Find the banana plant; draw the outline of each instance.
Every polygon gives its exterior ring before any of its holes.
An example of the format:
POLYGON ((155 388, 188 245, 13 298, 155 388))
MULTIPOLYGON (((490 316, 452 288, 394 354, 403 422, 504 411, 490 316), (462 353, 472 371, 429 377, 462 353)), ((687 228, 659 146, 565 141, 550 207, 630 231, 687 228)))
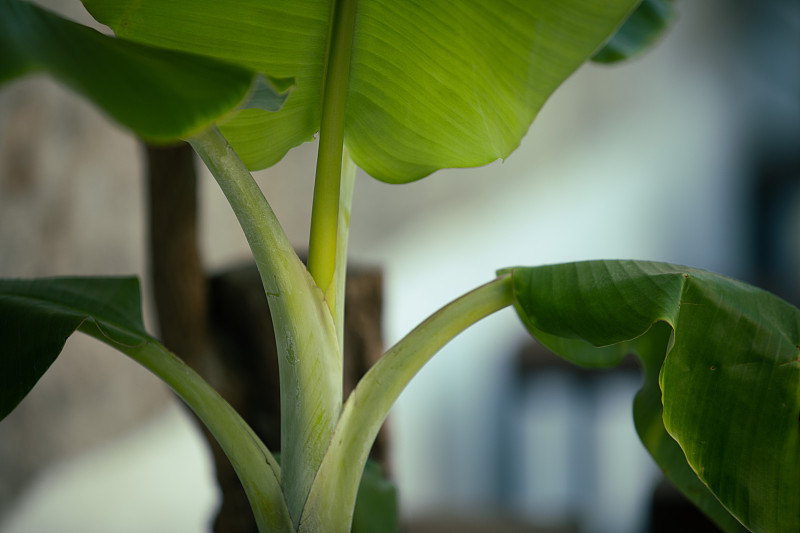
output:
POLYGON ((492 280, 442 307, 385 352, 345 400, 342 396, 343 299, 352 190, 357 166, 378 180, 400 184, 420 179, 442 168, 479 166, 511 154, 541 108, 558 86, 587 60, 610 62, 632 56, 650 44, 673 17, 670 0, 472 0, 460 3, 374 0, 173 0, 82 0, 89 13, 116 34, 104 35, 21 0, 0 0, 0 83, 36 71, 45 71, 99 106, 111 118, 150 142, 188 141, 209 168, 236 214, 256 261, 271 310, 278 349, 282 421, 280 463, 243 420, 204 380, 143 329, 138 281, 134 278, 58 278, 0 280, 0 418, 11 412, 49 367, 74 331, 85 333, 129 356, 167 383, 209 428, 237 470, 261 532, 346 532, 351 530, 356 501, 370 446, 395 399, 418 371, 441 347, 470 325, 503 308, 513 305, 526 329, 547 347, 575 364, 593 367, 614 366, 629 352, 641 358, 646 380, 632 407, 640 439, 670 479, 725 531, 800 531, 800 311, 772 294, 713 273, 664 263, 613 260, 500 269, 492 280), (307 266, 298 257, 250 172, 274 165, 291 149, 317 136, 319 143, 307 266))

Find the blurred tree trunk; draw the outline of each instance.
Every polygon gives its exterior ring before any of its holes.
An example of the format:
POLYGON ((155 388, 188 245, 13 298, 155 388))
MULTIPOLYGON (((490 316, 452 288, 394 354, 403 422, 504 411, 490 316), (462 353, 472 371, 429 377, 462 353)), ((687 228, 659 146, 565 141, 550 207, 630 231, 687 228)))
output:
MULTIPOLYGON (((256 267, 252 264, 208 277, 202 267, 197 242, 197 183, 194 154, 188 144, 164 147, 147 146, 149 211, 150 268, 161 339, 165 345, 201 374, 243 416, 273 453, 280 450, 280 417, 277 360, 272 324, 266 299, 256 267)), ((383 350, 381 333, 382 279, 379 270, 350 270, 347 279, 345 321, 345 394, 349 393, 357 379, 379 358, 383 350)), ((212 449, 223 501, 214 526, 215 533, 257 533, 251 510, 234 470, 214 439, 203 429, 212 449)), ((386 435, 382 431, 373 449, 373 457, 386 465, 386 435)))

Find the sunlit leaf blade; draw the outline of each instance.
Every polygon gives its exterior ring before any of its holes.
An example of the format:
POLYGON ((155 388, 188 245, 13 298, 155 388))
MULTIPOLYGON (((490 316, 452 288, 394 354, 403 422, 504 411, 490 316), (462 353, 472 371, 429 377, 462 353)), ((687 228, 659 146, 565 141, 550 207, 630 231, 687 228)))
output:
MULTIPOLYGON (((355 162, 375 177, 390 182, 409 182, 442 168, 481 165, 510 154, 517 147, 537 112, 554 90, 610 37, 639 0, 559 0, 476 0, 460 2, 361 0, 358 5, 346 112, 345 141, 355 162)), ((253 110, 244 111, 221 126, 223 132, 249 168, 262 168, 278 161, 288 149, 310 139, 319 128, 321 83, 331 3, 307 0, 217 2, 213 0, 163 2, 159 0, 83 0, 92 15, 124 37, 151 44, 211 55, 277 76, 296 78, 296 88, 280 112, 272 115, 253 110)))
POLYGON ((600 63, 611 63, 627 59, 636 55, 648 48, 660 37, 673 20, 675 16, 675 10, 672 4, 672 0, 644 0, 619 29, 605 46, 592 57, 592 61, 600 63))
POLYGON ((635 421, 642 440, 668 475, 686 494, 727 530, 737 530, 734 522, 725 519, 723 508, 702 489, 705 485, 735 517, 753 531, 800 531, 800 415, 800 310, 760 289, 709 272, 661 263, 622 261, 596 261, 542 267, 513 269, 515 307, 531 333, 567 359, 586 362, 598 345, 606 363, 614 364, 607 351, 637 351, 646 368, 646 382, 635 403, 635 421), (680 445, 680 450, 667 439, 667 433, 680 445))
POLYGON ((136 278, 60 278, 32 280, 0 280, 0 342, 2 346, 0 357, 0 419, 8 415, 32 388, 60 353, 68 337, 86 320, 95 320, 101 325, 129 331, 133 336, 115 334, 116 339, 124 343, 142 342, 136 335, 149 338, 143 330, 140 308, 139 284, 136 278))
POLYGON ((346 127, 346 141, 354 161, 374 177, 389 182, 410 182, 441 168, 479 166, 509 155, 519 144, 539 110, 555 89, 605 41, 637 1, 596 2, 579 0, 545 1, 514 1, 432 2, 423 0, 411 2, 361 2, 357 22, 346 127))
POLYGON ((236 108, 248 93, 254 74, 252 70, 205 57, 163 49, 114 38, 60 17, 37 6, 17 0, 0 0, 0 82, 6 82, 21 75, 38 71, 48 72, 73 89, 91 100, 112 117, 147 140, 164 142, 186 137, 236 108))

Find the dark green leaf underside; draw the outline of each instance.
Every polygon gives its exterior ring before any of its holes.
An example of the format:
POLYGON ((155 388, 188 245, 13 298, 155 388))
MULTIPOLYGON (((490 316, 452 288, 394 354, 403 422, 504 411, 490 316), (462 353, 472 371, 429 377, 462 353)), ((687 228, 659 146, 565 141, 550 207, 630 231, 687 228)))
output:
MULTIPOLYGON (((0 83, 37 71, 47 72, 92 101, 117 121, 150 141, 163 142, 183 138, 213 122, 237 107, 247 95, 254 77, 253 70, 206 57, 113 38, 60 17, 37 6, 17 0, 0 0, 0 83)), ((269 89, 274 102, 282 103, 282 98, 274 90, 269 89)), ((260 102, 265 100, 262 86, 260 102)))
POLYGON ((239 0, 235 2, 222 2, 218 0, 194 0, 190 2, 154 0, 82 0, 94 18, 113 29, 118 37, 156 46, 204 55, 283 79, 295 79, 294 89, 279 113, 270 113, 257 109, 238 110, 220 124, 220 129, 233 146, 241 159, 252 169, 266 168, 278 162, 288 150, 312 139, 319 126, 319 99, 330 7, 328 0, 239 0))
POLYGON ((662 35, 673 20, 675 15, 675 11, 671 0, 644 0, 603 48, 592 57, 592 61, 600 63, 611 63, 627 59, 637 55, 651 46, 662 35))
POLYGON ((646 381, 635 402, 634 415, 639 436, 667 474, 690 498, 729 532, 741 527, 729 517, 723 506, 754 531, 800 531, 800 361, 800 310, 760 289, 705 271, 661 263, 625 261, 596 261, 532 268, 512 268, 517 312, 533 335, 562 356, 579 364, 598 366, 615 365, 626 352, 635 351, 644 363, 646 381))
POLYGON ((142 322, 139 283, 136 278, 54 278, 30 280, 0 280, 0 420, 8 415, 33 387, 60 353, 68 337, 86 321, 93 321, 113 341, 129 345, 136 345, 151 339, 144 330, 142 322))

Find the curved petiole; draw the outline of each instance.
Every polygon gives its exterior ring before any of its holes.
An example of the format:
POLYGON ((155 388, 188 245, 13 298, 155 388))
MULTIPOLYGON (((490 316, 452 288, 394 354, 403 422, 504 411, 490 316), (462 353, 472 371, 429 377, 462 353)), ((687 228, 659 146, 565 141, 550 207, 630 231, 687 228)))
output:
POLYGON ((273 456, 254 432, 232 407, 205 381, 191 368, 160 344, 150 340, 130 345, 121 343, 114 339, 121 335, 109 335, 108 326, 100 327, 95 320, 85 320, 78 330, 107 344, 132 358, 161 379, 175 391, 203 422, 216 439, 231 462, 244 488, 254 513, 259 530, 263 532, 289 532, 294 531, 282 490, 280 467, 273 456))
POLYGON ((215 126, 189 140, 213 174, 237 216, 255 258, 268 299, 276 336, 280 379, 282 483, 292 519, 297 524, 310 487, 327 448, 342 406, 342 367, 335 325, 323 295, 296 254, 261 190, 244 164, 215 126))
POLYGON ((390 349, 382 357, 363 377, 346 402, 332 440, 313 485, 301 519, 300 532, 328 531, 342 533, 349 531, 356 494, 370 448, 393 403, 412 378, 430 358, 459 333, 477 321, 512 304, 511 275, 504 275, 451 302, 429 317, 390 349))

